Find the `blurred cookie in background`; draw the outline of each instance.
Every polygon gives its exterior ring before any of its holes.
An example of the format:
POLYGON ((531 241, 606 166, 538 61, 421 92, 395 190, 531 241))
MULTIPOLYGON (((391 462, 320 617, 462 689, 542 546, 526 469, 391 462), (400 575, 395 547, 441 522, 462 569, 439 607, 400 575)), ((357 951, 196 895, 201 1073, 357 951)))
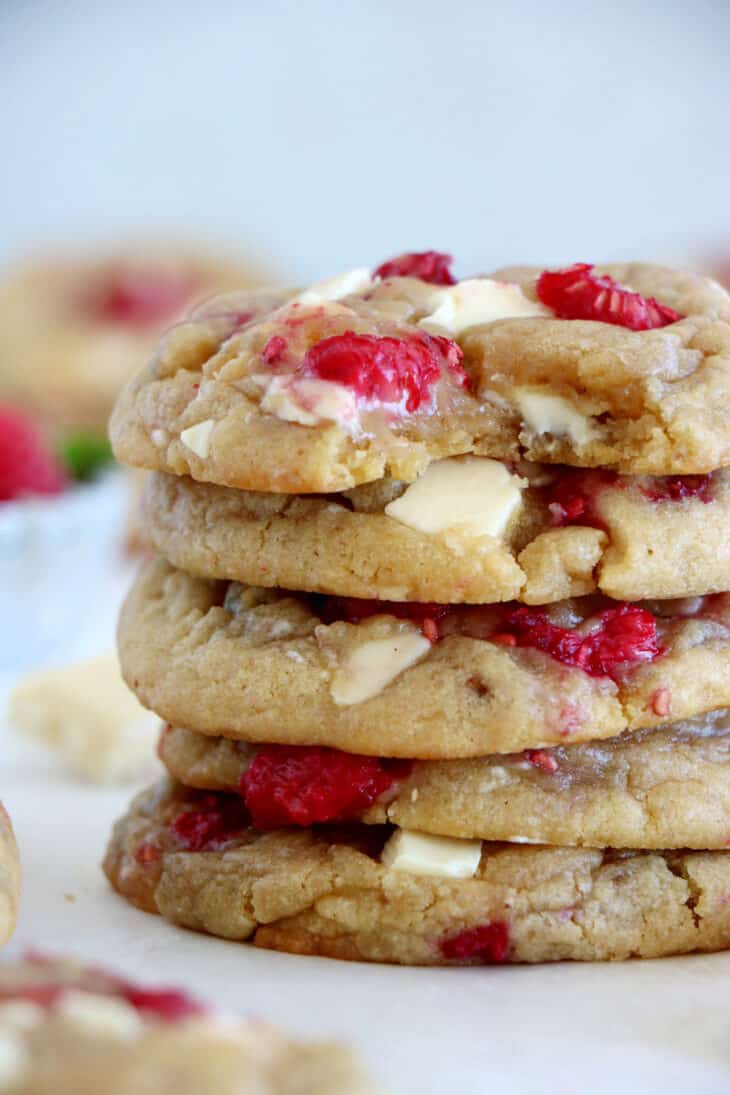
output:
POLYGON ((367 1095, 375 1092, 353 1055, 340 1045, 294 1041, 266 1022, 218 1015, 181 990, 143 987, 81 962, 33 957, 17 963, 0 965, 0 1088, 12 1095, 64 1095, 104 1091, 114 1095, 138 1095, 142 1092, 225 1095, 367 1095))
POLYGON ((145 242, 105 253, 69 254, 32 260, 8 270, 0 282, 0 398, 25 409, 57 438, 106 436, 106 423, 118 390, 151 356, 160 333, 184 316, 193 305, 220 291, 253 286, 273 279, 270 272, 252 263, 216 258, 199 248, 145 242))
POLYGON ((103 784, 121 783, 140 778, 157 768, 155 752, 160 721, 156 715, 144 709, 122 680, 116 654, 106 654, 89 660, 57 668, 35 671, 21 678, 11 692, 8 713, 10 725, 21 734, 53 753, 68 772, 89 782, 103 784))
POLYGON ((14 930, 18 906, 20 877, 18 851, 9 817, 0 802, 0 947, 6 942, 14 930))

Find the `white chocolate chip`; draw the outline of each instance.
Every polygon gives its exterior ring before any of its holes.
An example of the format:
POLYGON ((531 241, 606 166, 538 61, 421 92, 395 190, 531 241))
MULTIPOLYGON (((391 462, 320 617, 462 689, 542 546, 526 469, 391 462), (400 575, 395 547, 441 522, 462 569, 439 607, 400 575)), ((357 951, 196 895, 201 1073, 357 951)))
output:
POLYGON ((416 628, 403 629, 388 638, 369 640, 349 651, 333 675, 330 691, 336 704, 344 706, 354 705, 377 695, 403 671, 422 659, 431 648, 430 642, 416 628))
POLYGON ((124 1042, 134 1040, 140 1036, 144 1027, 144 1022, 135 1008, 125 1000, 119 997, 96 994, 75 990, 70 990, 62 996, 55 1009, 55 1013, 74 1026, 82 1029, 86 1032, 124 1042))
POLYGON ((30 1057, 20 1037, 15 1033, 8 1031, 0 1031, 0 1089, 4 1089, 21 1080, 28 1069, 30 1064, 30 1057))
POLYGON ((399 828, 385 845, 381 857, 382 863, 391 869, 418 874, 450 878, 469 878, 475 876, 481 860, 482 842, 478 840, 468 840, 428 835, 399 828))
POLYGON ((314 378, 272 377, 260 404, 262 410, 284 420, 308 426, 315 425, 323 420, 330 420, 345 424, 355 419, 357 411, 354 394, 343 385, 314 378))
POLYGON ((485 778, 480 781, 479 788, 479 793, 486 794, 514 782, 515 778, 504 766, 495 765, 488 768, 485 778))
POLYGON ((150 435, 151 439, 154 445, 159 448, 163 448, 169 443, 169 435, 166 430, 159 428, 152 428, 150 435))
POLYGON ((44 1008, 38 1004, 29 1000, 18 999, 8 1001, 0 1004, 0 1029, 10 1029, 18 1031, 29 1031, 38 1025, 43 1019, 46 1013, 44 1008))
POLYGON ((342 274, 315 284, 294 298, 296 302, 307 305, 314 305, 328 301, 335 301, 354 294, 362 293, 371 287, 373 283, 369 270, 365 268, 356 268, 342 274))
POLYGON ((465 279, 452 287, 443 289, 438 293, 436 309, 420 321, 420 326, 457 335, 471 327, 503 319, 536 316, 549 316, 554 314, 543 305, 526 296, 518 284, 507 282, 502 282, 487 278, 465 279))
POLYGON ((205 459, 208 455, 210 446, 210 439, 215 424, 212 419, 207 419, 183 430, 180 435, 180 440, 193 452, 201 459, 205 459))
POLYGON ((590 417, 585 415, 563 397, 527 388, 516 388, 513 394, 514 401, 527 426, 536 434, 551 434, 558 437, 566 436, 573 442, 580 445, 590 442, 596 434, 595 424, 590 417))
POLYGON ((510 473, 503 463, 484 457, 463 457, 446 459, 432 463, 418 480, 407 488, 404 493, 385 507, 385 513, 390 517, 418 531, 432 535, 458 526, 478 535, 500 536, 506 528, 511 517, 521 503, 521 492, 528 482, 510 473))

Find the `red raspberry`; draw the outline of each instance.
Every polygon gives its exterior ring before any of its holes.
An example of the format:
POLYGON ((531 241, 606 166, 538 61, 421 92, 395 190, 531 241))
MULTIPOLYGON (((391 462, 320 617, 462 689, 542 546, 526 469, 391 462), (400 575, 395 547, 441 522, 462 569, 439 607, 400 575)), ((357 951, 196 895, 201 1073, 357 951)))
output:
POLYGON ((63 491, 67 484, 66 476, 60 464, 40 432, 30 420, 13 408, 0 404, 0 502, 28 495, 52 495, 63 491))
POLYGON ((356 334, 349 330, 343 334, 323 339, 309 349, 302 364, 303 373, 342 384, 352 389, 362 401, 399 405, 405 398, 405 411, 412 413, 431 400, 433 387, 439 380, 445 367, 459 386, 465 387, 469 380, 461 365, 463 353, 457 344, 443 337, 421 334, 405 339, 356 334))
POLYGON ((183 812, 172 822, 171 829, 186 850, 196 852, 217 850, 225 843, 239 834, 250 824, 250 820, 240 800, 232 796, 219 795, 211 793, 203 796, 195 803, 195 808, 183 812))
POLYGON ((458 934, 442 939, 439 946, 442 954, 445 958, 463 962, 472 961, 486 964, 503 962, 508 959, 510 936, 509 924, 504 921, 494 921, 487 924, 464 930, 458 934))
POLYGON ((655 618, 647 611, 631 604, 624 603, 599 613, 594 619, 599 625, 585 635, 550 623, 545 612, 521 606, 507 615, 506 622, 515 638, 517 646, 537 648, 564 664, 578 667, 594 677, 614 677, 621 666, 652 661, 663 653, 658 642, 655 618))
POLYGON ((526 759, 532 764, 551 774, 555 773, 559 769, 558 761, 550 751, 542 749, 525 750, 526 759))
POLYGON ((550 512, 553 524, 557 526, 576 525, 602 528, 602 521, 596 510, 596 499, 601 490, 618 484, 618 476, 612 472, 587 469, 562 468, 554 481, 542 490, 542 494, 550 512))
POLYGON ((451 255, 434 251, 428 251, 417 253, 406 253, 395 257, 383 263, 375 269, 374 276, 384 279, 394 277, 414 277, 432 284, 446 286, 456 284, 456 280, 451 273, 450 267, 453 260, 451 255))
POLYGON ((647 299, 639 294, 623 288, 612 277, 592 275, 593 264, 577 263, 570 267, 554 271, 543 271, 537 281, 536 288, 538 297, 543 304, 552 309, 559 318, 593 320, 621 326, 637 331, 663 327, 684 318, 681 314, 651 298, 647 299))
POLYGON ((353 755, 325 747, 293 747, 270 745, 261 749, 241 779, 240 791, 255 826, 263 830, 290 825, 309 826, 315 824, 356 819, 398 781, 408 777, 412 762, 353 755))
POLYGON ((125 982, 121 987, 120 995, 138 1011, 151 1013, 165 1022, 172 1023, 188 1018, 205 1014, 207 1009, 183 991, 172 989, 149 989, 137 987, 125 982))
POLYGON ((670 476, 653 478, 650 485, 641 487, 642 493, 651 501, 657 502, 668 501, 679 501, 689 498, 696 497, 702 502, 707 504, 713 501, 714 473, 710 473, 706 475, 670 476))
POLYGON ((195 288, 195 281, 190 275, 137 270, 118 270, 101 285, 95 288, 88 296, 88 309, 95 318, 103 322, 125 326, 142 327, 158 325, 178 314, 186 307, 195 288))
POLYGON ((264 362, 269 365, 277 365, 286 351, 288 346, 287 340, 283 337, 279 335, 274 335, 269 338, 263 347, 261 352, 261 356, 264 362))

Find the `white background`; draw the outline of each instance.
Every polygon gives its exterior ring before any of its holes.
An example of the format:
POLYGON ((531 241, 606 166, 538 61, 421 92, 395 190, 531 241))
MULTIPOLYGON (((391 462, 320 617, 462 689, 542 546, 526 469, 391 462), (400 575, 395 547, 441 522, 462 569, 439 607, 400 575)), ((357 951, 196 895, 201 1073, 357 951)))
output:
POLYGON ((272 256, 297 279, 378 260, 405 248, 453 249, 463 274, 508 261, 561 262, 630 256, 675 257, 730 237, 730 4, 725 0, 616 0, 612 3, 467 0, 259 0, 174 0, 46 0, 0 0, 0 261, 35 242, 86 233, 110 235, 145 226, 212 235, 272 256))

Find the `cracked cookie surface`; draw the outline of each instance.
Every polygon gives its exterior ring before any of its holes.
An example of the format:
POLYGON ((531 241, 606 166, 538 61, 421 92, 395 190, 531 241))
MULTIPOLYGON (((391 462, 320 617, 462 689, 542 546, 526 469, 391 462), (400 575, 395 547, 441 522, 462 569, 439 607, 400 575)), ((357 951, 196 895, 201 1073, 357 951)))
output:
POLYGON ((19 899, 20 871, 17 846, 8 814, 0 802, 0 946, 7 941, 15 927, 19 899))
POLYGON ((422 511, 427 518, 439 499, 425 495, 410 525, 385 510, 409 492, 406 483, 386 479, 339 494, 315 497, 239 491, 160 473, 149 477, 145 499, 146 525, 157 550, 176 566, 200 577, 227 578, 255 585, 388 600, 483 603, 518 599, 529 604, 543 604, 599 590, 616 599, 678 598, 723 591, 730 588, 730 471, 724 470, 706 478, 634 478, 530 464, 504 474, 508 486, 516 481, 514 505, 499 533, 480 533, 463 524, 432 532, 414 527, 422 511))
POLYGON ((445 287, 411 277, 335 279, 328 286, 268 299, 253 294, 210 307, 169 333, 149 367, 122 392, 111 420, 114 453, 121 462, 241 489, 290 493, 336 492, 390 476, 412 482, 434 460, 466 453, 616 469, 628 474, 702 474, 730 463, 730 296, 711 279, 638 263, 599 268, 623 284, 682 313, 679 321, 651 330, 631 330, 605 322, 557 319, 536 300, 537 269, 519 268, 445 287), (391 358, 397 347, 410 359, 428 357, 428 398, 411 399, 408 408, 393 395, 354 397, 351 381, 368 355, 368 370, 386 345, 391 358), (493 296, 502 294, 508 279, 507 294, 520 303, 495 310, 493 296), (485 307, 465 305, 456 293, 480 300, 489 281, 485 307), (332 344, 343 339, 348 342, 334 369, 332 344))
POLYGON ((216 1016, 178 990, 144 988, 132 985, 115 976, 71 960, 34 959, 0 966, 0 1042, 3 1052, 2 1090, 10 1095, 76 1095, 80 1092, 106 1092, 110 1095, 137 1095, 142 1091, 166 1095, 197 1095, 205 1091, 223 1095, 362 1095, 375 1092, 350 1054, 340 1046, 294 1042, 264 1022, 216 1016))
POLYGON ((390 830, 361 826, 342 829, 256 831, 245 827, 220 834, 211 850, 187 851, 173 827, 181 815, 199 809, 199 795, 164 783, 141 794, 115 828, 103 866, 113 886, 132 903, 149 912, 157 912, 183 927, 278 950, 356 960, 428 965, 502 961, 612 960, 725 949, 730 943, 730 852, 657 853, 483 844, 475 878, 436 878, 383 866, 379 855, 390 830))
MULTIPOLYGON (((489 757, 446 761, 415 761, 388 781, 389 766, 384 765, 384 789, 375 802, 347 817, 371 824, 391 823, 410 830, 467 839, 589 847, 726 849, 730 840, 730 717, 726 709, 670 726, 629 733, 606 740, 489 757)), ((310 749, 258 747, 245 742, 212 737, 176 727, 166 727, 160 738, 159 753, 173 779, 190 788, 240 794, 257 823, 257 804, 263 793, 284 799, 277 818, 280 824, 304 824, 284 797, 290 792, 299 811, 309 796, 318 807, 329 786, 331 756, 314 757, 304 780, 296 766, 309 760, 310 749), (263 775, 257 775, 253 762, 263 754, 263 775), (253 772, 256 779, 244 780, 244 774, 253 772)), ((337 803, 326 818, 338 822, 337 803)))
POLYGON ((119 650, 123 676, 140 700, 168 722, 213 735, 288 744, 328 745, 354 753, 427 759, 475 756, 616 736, 626 730, 665 723, 723 706, 729 702, 730 602, 723 594, 695 604, 653 602, 651 611, 626 606, 630 615, 637 612, 653 634, 654 652, 638 662, 619 666, 613 676, 593 674, 528 645, 520 645, 505 622, 529 610, 549 630, 571 642, 594 638, 607 602, 584 598, 539 610, 518 609, 511 617, 501 606, 464 606, 446 610, 430 643, 414 621, 389 615, 396 606, 356 606, 361 622, 351 623, 339 615, 325 623, 329 602, 281 591, 267 591, 191 577, 159 559, 145 566, 129 594, 119 621, 119 650))

